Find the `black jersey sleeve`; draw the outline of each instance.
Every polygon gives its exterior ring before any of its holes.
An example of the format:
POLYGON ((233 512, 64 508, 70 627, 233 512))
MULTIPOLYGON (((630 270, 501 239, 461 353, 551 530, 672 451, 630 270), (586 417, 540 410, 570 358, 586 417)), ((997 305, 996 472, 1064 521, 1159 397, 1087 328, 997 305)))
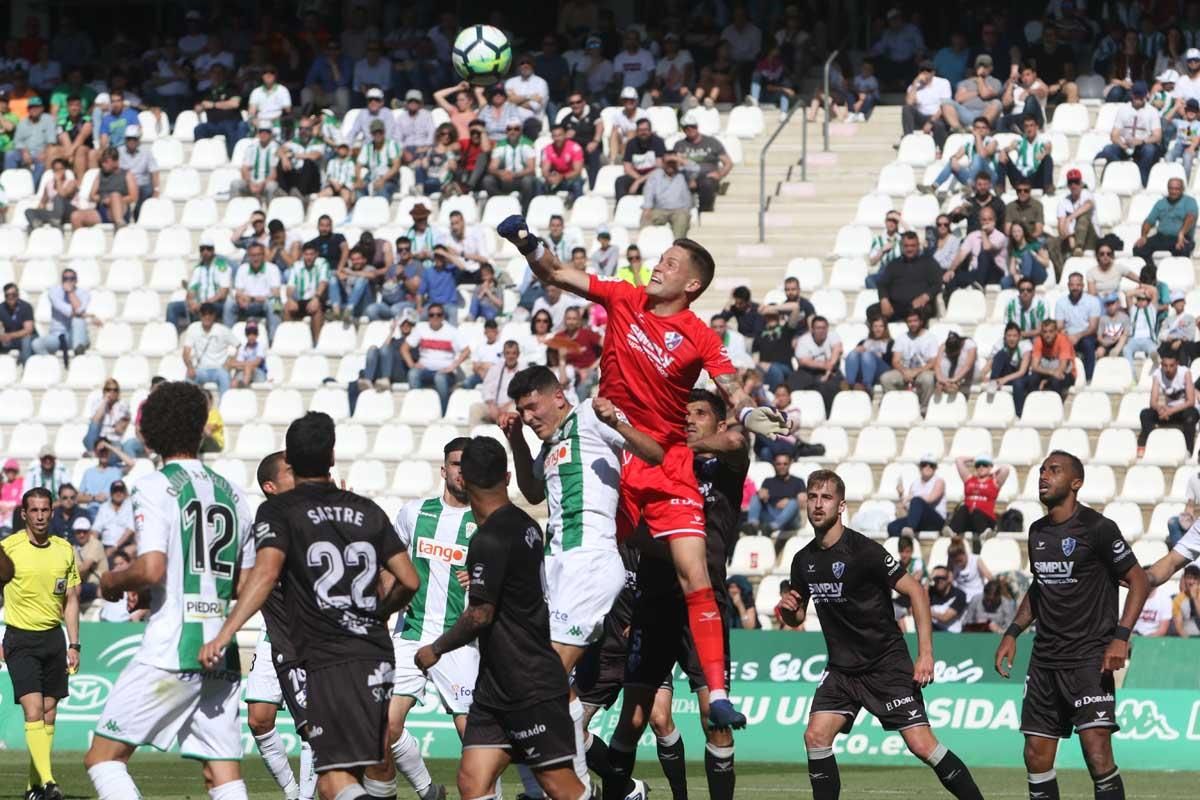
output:
POLYGON ((503 538, 490 531, 480 531, 473 537, 468 549, 468 566, 470 577, 468 595, 471 602, 498 604, 501 598, 509 561, 509 543, 503 538))
POLYGON ((893 589, 898 581, 906 574, 904 567, 883 546, 872 540, 867 540, 867 554, 872 564, 876 567, 881 578, 893 589))
POLYGON ((1101 517, 1101 523, 1097 527, 1097 540, 1096 544, 1097 554, 1101 561, 1116 575, 1123 575, 1133 566, 1137 563, 1137 559, 1129 545, 1114 522, 1106 517, 1101 517))
POLYGON ((799 594, 804 604, 807 604, 810 594, 808 581, 804 574, 803 567, 803 548, 794 555, 790 572, 790 584, 792 590, 799 594))
POLYGON ((275 548, 287 552, 290 545, 290 537, 289 526, 281 508, 269 499, 259 505, 256 515, 254 534, 257 551, 266 548, 275 548))

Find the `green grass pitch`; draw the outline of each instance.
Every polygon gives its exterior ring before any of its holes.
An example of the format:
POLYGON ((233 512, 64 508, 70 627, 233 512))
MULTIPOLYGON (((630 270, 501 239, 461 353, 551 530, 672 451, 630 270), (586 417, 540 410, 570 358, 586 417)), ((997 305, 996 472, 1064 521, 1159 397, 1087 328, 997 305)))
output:
MULTIPOLYGON (((844 798, 948 798, 929 769, 916 766, 909 768, 843 767, 841 771, 844 798)), ((132 763, 131 771, 144 796, 156 800, 207 800, 197 764, 168 755, 139 753, 132 763)), ((802 763, 783 764, 738 764, 737 798, 809 798, 806 768, 802 763)), ((1193 796, 1200 781, 1200 772, 1153 773, 1123 770, 1127 796, 1139 800, 1173 800, 1193 796)), ((1025 773, 1020 769, 973 769, 985 798, 1026 798, 1025 773)), ((54 760, 55 775, 68 798, 90 798, 95 797, 82 764, 82 753, 56 752, 54 760)), ((23 796, 28 760, 23 752, 0 752, 0 800, 17 800, 23 796)), ((282 795, 256 755, 249 756, 242 762, 251 800, 277 800, 282 795)), ((1090 800, 1093 795, 1091 782, 1086 772, 1073 770, 1059 773, 1063 800, 1090 800)), ((640 776, 649 779, 654 800, 670 800, 670 792, 656 762, 641 763, 640 776)), ((448 760, 428 762, 435 779, 448 784, 450 797, 458 797, 454 785, 456 763, 448 760)), ((708 797, 702 764, 689 765, 690 797, 708 797)), ((504 779, 505 796, 512 800, 520 790, 520 781, 511 769, 504 779)), ((402 786, 399 798, 414 798, 412 791, 402 786)))

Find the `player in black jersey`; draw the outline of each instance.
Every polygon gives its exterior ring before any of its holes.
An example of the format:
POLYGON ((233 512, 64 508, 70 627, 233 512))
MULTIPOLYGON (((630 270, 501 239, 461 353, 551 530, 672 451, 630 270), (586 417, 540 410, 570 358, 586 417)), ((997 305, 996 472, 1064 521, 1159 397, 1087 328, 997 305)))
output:
POLYGON ((828 649, 828 667, 813 697, 805 737, 813 800, 836 800, 841 794, 840 776, 832 747, 837 734, 849 732, 859 711, 864 707, 889 731, 899 731, 911 753, 930 765, 946 789, 957 799, 982 800, 982 796, 965 764, 932 735, 921 690, 933 680, 932 625, 928 594, 881 545, 842 524, 845 507, 845 484, 835 472, 817 469, 809 477, 806 496, 808 517, 816 537, 796 554, 791 565, 790 590, 781 597, 780 610, 785 623, 795 626, 802 624, 809 599, 815 606, 828 649), (918 655, 915 667, 893 615, 892 589, 908 597, 917 629, 918 655))
POLYGON ((242 597, 215 639, 204 646, 201 659, 214 664, 245 622, 266 602, 276 584, 282 580, 287 619, 283 636, 303 657, 306 673, 307 735, 313 749, 320 796, 345 800, 368 797, 360 782, 364 767, 384 760, 388 703, 391 695, 394 650, 386 625, 389 615, 407 603, 419 586, 418 577, 385 512, 371 500, 338 488, 329 474, 334 462, 335 433, 333 421, 327 414, 311 412, 292 423, 287 432, 285 458, 294 475, 295 489, 269 498, 259 507, 254 530, 259 554, 242 597))
POLYGON ((1007 679, 1016 653, 1016 639, 1032 622, 1038 624, 1026 678, 1021 721, 1030 800, 1058 800, 1059 792, 1054 765, 1059 739, 1069 737, 1073 727, 1078 732, 1083 756, 1093 780, 1096 800, 1117 800, 1125 797, 1123 783, 1114 761, 1111 737, 1118 730, 1113 672, 1124 667, 1129 656, 1129 637, 1148 594, 1148 578, 1114 522, 1077 501, 1085 469, 1077 457, 1062 451, 1052 451, 1039 470, 1039 496, 1048 513, 1030 526, 1028 549, 1034 580, 996 652, 996 670, 1007 679), (1118 621, 1118 582, 1128 582, 1128 595, 1118 621))
POLYGON ((512 760, 530 767, 542 789, 553 800, 586 800, 592 795, 576 776, 573 763, 576 750, 575 729, 568 708, 568 683, 561 661, 551 645, 549 611, 544 592, 544 537, 537 523, 508 499, 507 455, 499 443, 488 437, 475 437, 461 453, 461 469, 470 505, 478 526, 468 548, 467 569, 469 574, 468 605, 452 628, 418 651, 414 663, 426 671, 444 654, 479 639, 480 665, 463 737, 463 752, 458 775, 458 788, 464 800, 494 799, 496 780, 512 760))
MULTIPOLYGON (((313 800, 316 780, 312 762, 312 752, 306 736, 305 686, 306 680, 304 665, 289 640, 284 627, 287 612, 281 585, 276 584, 261 610, 266 634, 257 649, 246 686, 247 722, 264 763, 284 793, 284 799, 313 800), (300 780, 293 774, 284 744, 276 728, 277 711, 281 703, 289 709, 297 734, 301 737, 300 780)), ((264 495, 269 497, 294 489, 294 477, 282 450, 263 458, 258 467, 256 479, 264 495)))
MULTIPOLYGON (((697 697, 702 721, 708 718, 709 693, 689 629, 686 603, 677 583, 669 579, 674 568, 665 550, 658 552, 653 543, 645 546, 638 571, 638 590, 631 627, 621 716, 610 745, 610 762, 623 777, 632 775, 636 743, 649 722, 655 729, 659 759, 675 800, 687 797, 686 768, 683 742, 670 715, 674 666, 682 666, 697 697)), ((706 553, 709 575, 725 625, 726 681, 728 686, 729 631, 726 610, 732 606, 726 591, 726 561, 738 534, 737 526, 744 483, 749 467, 749 443, 742 428, 726 423, 727 407, 720 397, 706 390, 692 390, 687 407, 687 441, 694 454, 693 465, 705 507, 706 529, 706 553)), ((733 735, 730 729, 704 726, 706 738, 705 764, 710 796, 715 800, 732 800, 735 784, 733 735)), ((624 798, 627 783, 605 780, 606 795, 624 798)))

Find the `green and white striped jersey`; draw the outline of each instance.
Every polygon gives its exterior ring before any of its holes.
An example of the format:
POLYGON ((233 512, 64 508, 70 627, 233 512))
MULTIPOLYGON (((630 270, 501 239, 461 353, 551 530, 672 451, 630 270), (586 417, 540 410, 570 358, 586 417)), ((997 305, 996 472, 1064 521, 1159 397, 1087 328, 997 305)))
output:
POLYGON ((1045 135, 1038 133, 1032 142, 1024 137, 1018 140, 1015 154, 1012 159, 1015 166, 1023 175, 1029 175, 1036 169, 1043 159, 1046 147, 1050 140, 1045 135))
MULTIPOLYGON (((255 542, 252 532, 253 516, 242 490, 196 460, 169 461, 162 469, 138 480, 131 495, 138 553, 164 552, 167 564, 165 582, 150 589, 150 614, 136 661, 169 671, 190 671, 202 668, 197 658, 202 645, 216 636, 224 622, 235 590, 239 571, 255 564, 255 542)), ((240 670, 236 646, 227 650, 225 669, 240 670)))
POLYGON ((535 475, 544 479, 549 512, 546 554, 551 555, 578 548, 616 548, 616 516, 625 440, 616 430, 599 420, 593 409, 592 402, 589 398, 573 409, 549 441, 545 442, 534 466, 535 475))
POLYGON ((466 591, 455 577, 454 570, 465 569, 470 538, 477 528, 470 507, 456 508, 446 505, 440 497, 409 501, 396 516, 394 526, 402 542, 408 549, 411 560, 420 579, 420 588, 397 623, 394 633, 408 640, 431 642, 455 624, 465 607, 466 591))
POLYGON ((357 164, 352 157, 340 158, 335 157, 328 162, 325 169, 326 185, 328 186, 330 182, 336 182, 344 187, 352 187, 357 173, 357 164))
POLYGON ((328 282, 331 278, 331 270, 327 260, 322 257, 318 256, 311 267, 306 267, 303 260, 295 263, 289 273, 287 285, 294 288, 296 301, 307 301, 314 297, 321 282, 328 282))
POLYGON ((278 158, 279 144, 274 140, 269 141, 265 147, 260 144, 255 138, 246 149, 243 165, 249 168, 251 181, 264 181, 275 168, 278 158))
POLYGON ((397 141, 385 139, 382 147, 377 148, 373 140, 368 140, 363 146, 358 155, 358 164, 364 168, 365 172, 364 177, 371 180, 377 179, 388 173, 393 163, 401 157, 401 147, 397 141))
POLYGON ((215 256, 213 260, 207 265, 200 263, 193 268, 189 288, 196 296, 199 302, 206 302, 212 298, 223 288, 227 289, 231 287, 233 271, 225 258, 221 256, 215 256))

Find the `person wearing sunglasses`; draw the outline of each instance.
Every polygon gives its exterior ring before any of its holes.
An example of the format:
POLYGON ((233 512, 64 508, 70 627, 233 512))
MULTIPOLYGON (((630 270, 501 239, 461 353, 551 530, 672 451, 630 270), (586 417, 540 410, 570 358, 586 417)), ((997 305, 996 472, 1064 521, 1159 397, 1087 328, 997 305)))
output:
POLYGON ((100 396, 90 399, 88 407, 89 426, 83 440, 84 448, 89 451, 93 450, 98 440, 102 437, 112 442, 119 443, 124 437, 129 427, 132 417, 129 407, 121 398, 119 383, 110 378, 103 385, 100 396))
POLYGON ((584 93, 580 91, 573 91, 567 98, 568 113, 560 121, 566 132, 567 137, 583 147, 585 168, 588 175, 589 185, 594 185, 601 163, 603 152, 603 124, 599 107, 588 102, 584 93))
POLYGON ((1033 181, 1026 176, 1018 176, 1013 183, 1016 198, 1005 205, 1004 224, 1004 233, 1012 239, 1012 226, 1019 225, 1024 228, 1025 238, 1031 240, 1045 240, 1044 211, 1041 201, 1032 195, 1033 181))
POLYGON ((944 566, 934 568, 929 589, 930 608, 933 619, 933 631, 956 633, 962 632, 962 620, 967 604, 967 599, 962 590, 955 586, 952 573, 944 566))
POLYGON ((503 139, 493 147, 487 173, 483 179, 483 189, 491 196, 518 191, 522 209, 527 209, 530 201, 537 191, 536 164, 536 152, 531 141, 522 135, 522 123, 515 118, 507 122, 503 139))
POLYGON ((88 329, 88 308, 91 293, 78 287, 78 276, 75 270, 68 268, 63 271, 60 285, 50 288, 48 293, 51 309, 51 323, 49 333, 34 340, 32 344, 33 352, 37 354, 50 354, 61 351, 66 358, 68 354, 82 355, 90 345, 88 329))
POLYGON ((470 357, 471 349, 464 335, 455 327, 446 324, 446 312, 442 304, 434 303, 427 308, 427 320, 417 324, 401 346, 401 355, 408 369, 408 382, 412 389, 433 388, 439 395, 443 416, 447 407, 451 391, 462 378, 460 367, 470 357))
POLYGON ((19 286, 10 282, 3 286, 4 300, 0 307, 0 324, 2 328, 0 335, 0 355, 16 351, 19 364, 23 365, 32 353, 35 334, 34 319, 34 310, 31 304, 20 298, 19 286))

